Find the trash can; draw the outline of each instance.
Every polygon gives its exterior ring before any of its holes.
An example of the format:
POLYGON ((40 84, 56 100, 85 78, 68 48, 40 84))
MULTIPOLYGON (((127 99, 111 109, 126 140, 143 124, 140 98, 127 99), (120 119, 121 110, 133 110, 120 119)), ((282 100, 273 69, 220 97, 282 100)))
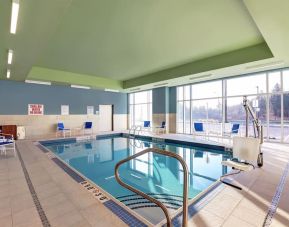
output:
POLYGON ((25 127, 23 126, 17 126, 17 139, 25 139, 25 127))

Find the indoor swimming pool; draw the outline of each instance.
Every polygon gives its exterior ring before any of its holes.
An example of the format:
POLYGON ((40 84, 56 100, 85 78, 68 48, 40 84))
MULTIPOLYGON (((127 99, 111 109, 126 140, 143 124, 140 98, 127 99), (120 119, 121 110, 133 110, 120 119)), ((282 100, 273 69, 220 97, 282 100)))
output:
MULTIPOLYGON (((228 168, 221 165, 221 161, 231 158, 231 153, 227 151, 196 147, 159 141, 155 142, 150 139, 141 138, 135 139, 118 136, 111 136, 92 140, 82 141, 71 140, 63 142, 57 141, 42 144, 55 154, 59 158, 115 198, 130 208, 148 219, 152 222, 157 223, 161 220, 159 214, 153 217, 152 213, 148 212, 148 208, 152 209, 156 209, 154 204, 124 188, 117 183, 114 174, 114 169, 117 162, 126 158, 147 148, 157 148, 173 152, 179 154, 185 161, 189 170, 189 199, 194 198, 218 180, 220 176, 228 172, 228 168)), ((163 202, 172 213, 182 206, 183 184, 183 172, 181 164, 174 158, 150 152, 141 156, 122 165, 119 170, 120 176, 123 181, 128 184, 163 202)))

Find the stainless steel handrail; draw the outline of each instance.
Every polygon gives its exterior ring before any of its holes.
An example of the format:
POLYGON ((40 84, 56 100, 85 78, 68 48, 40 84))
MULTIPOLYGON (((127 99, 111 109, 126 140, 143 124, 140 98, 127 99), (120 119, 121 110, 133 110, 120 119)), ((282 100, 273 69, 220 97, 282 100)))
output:
POLYGON ((171 220, 168 210, 164 204, 154 198, 135 188, 125 183, 120 179, 118 171, 119 167, 124 163, 131 160, 136 158, 144 154, 151 152, 156 153, 174 158, 178 160, 181 164, 183 168, 184 173, 183 182, 184 180, 183 187, 183 227, 187 227, 188 207, 188 168, 185 162, 180 155, 167 151, 155 148, 149 148, 144 150, 118 162, 115 167, 115 178, 119 184, 131 191, 145 198, 151 202, 155 204, 162 209, 166 217, 167 221, 167 226, 172 227, 171 220))

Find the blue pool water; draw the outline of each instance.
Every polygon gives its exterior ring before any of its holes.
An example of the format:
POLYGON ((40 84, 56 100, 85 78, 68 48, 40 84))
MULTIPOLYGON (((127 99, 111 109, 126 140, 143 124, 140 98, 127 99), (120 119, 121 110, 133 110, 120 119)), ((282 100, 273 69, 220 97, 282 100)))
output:
MULTIPOLYGON (((61 142, 44 145, 57 155, 61 159, 102 188, 113 196, 132 208, 137 209, 139 205, 139 201, 134 201, 131 197, 133 193, 127 190, 118 184, 114 177, 114 168, 117 162, 131 155, 150 147, 156 147, 176 153, 183 157, 187 164, 189 171, 189 197, 193 198, 212 184, 217 181, 220 176, 227 173, 228 169, 221 165, 221 161, 231 158, 230 153, 218 150, 211 150, 199 147, 192 147, 169 143, 159 143, 138 139, 131 139, 118 136, 114 137, 93 140, 80 142, 61 142)), ((159 199, 164 199, 167 206, 170 208, 176 209, 182 205, 182 193, 183 173, 181 165, 176 159, 153 153, 149 153, 122 165, 119 172, 122 179, 127 183, 159 199)))

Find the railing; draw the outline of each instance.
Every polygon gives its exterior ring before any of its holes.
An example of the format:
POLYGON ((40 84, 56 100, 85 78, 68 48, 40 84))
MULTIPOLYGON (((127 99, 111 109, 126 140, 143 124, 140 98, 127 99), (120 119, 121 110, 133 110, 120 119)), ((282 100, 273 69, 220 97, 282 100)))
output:
POLYGON ((174 158, 178 160, 181 164, 183 168, 184 173, 183 184, 183 227, 187 227, 188 207, 188 168, 185 162, 182 158, 182 157, 177 154, 168 151, 162 150, 155 148, 149 148, 144 150, 118 162, 115 167, 115 178, 119 184, 131 191, 141 196, 160 207, 164 213, 166 217, 167 222, 167 226, 170 227, 172 226, 171 219, 169 212, 165 205, 156 199, 133 187, 125 183, 120 179, 118 171, 119 167, 123 164, 144 154, 151 152, 156 153, 174 158))
POLYGON ((140 132, 142 127, 139 125, 133 125, 129 130, 129 135, 133 134, 131 135, 135 136, 136 135, 136 131, 138 131, 138 136, 140 132))

